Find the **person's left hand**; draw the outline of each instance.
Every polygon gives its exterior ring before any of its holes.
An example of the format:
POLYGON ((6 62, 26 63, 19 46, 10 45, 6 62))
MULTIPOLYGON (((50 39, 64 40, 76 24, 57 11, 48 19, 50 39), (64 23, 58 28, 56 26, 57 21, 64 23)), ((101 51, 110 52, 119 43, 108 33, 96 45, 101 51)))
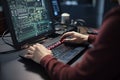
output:
POLYGON ((26 55, 25 53, 25 57, 29 59, 31 59, 36 62, 39 63, 40 63, 40 60, 47 55, 52 55, 52 51, 50 50, 49 50, 42 45, 38 43, 34 45, 29 47, 27 50, 28 51, 26 55))

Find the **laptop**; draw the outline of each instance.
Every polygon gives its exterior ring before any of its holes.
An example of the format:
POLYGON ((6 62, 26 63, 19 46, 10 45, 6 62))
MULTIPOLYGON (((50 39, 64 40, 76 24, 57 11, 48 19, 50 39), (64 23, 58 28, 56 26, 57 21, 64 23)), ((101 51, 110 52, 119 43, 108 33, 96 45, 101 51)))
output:
POLYGON ((63 44, 63 43, 58 40, 60 40, 60 36, 58 36, 55 32, 53 20, 51 15, 53 15, 53 3, 55 4, 54 9, 57 3, 57 0, 1 0, 1 1, 5 15, 6 19, 6 23, 7 23, 12 39, 14 48, 19 50, 20 49, 24 49, 25 46, 33 44, 37 42, 38 44, 38 42, 46 46, 47 48, 52 50, 53 51, 53 55, 60 61, 66 63, 68 63, 74 58, 81 52, 85 50, 85 47, 83 46, 71 46, 68 44, 63 44))

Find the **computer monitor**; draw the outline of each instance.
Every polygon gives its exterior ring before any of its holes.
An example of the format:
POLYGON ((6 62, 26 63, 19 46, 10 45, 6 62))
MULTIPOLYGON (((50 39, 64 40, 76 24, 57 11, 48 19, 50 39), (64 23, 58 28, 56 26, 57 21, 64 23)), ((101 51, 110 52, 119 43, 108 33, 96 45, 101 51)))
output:
POLYGON ((60 2, 59 0, 50 0, 52 8, 52 13, 54 21, 55 20, 59 20, 61 15, 61 11, 60 2))
POLYGON ((14 46, 16 49, 20 49, 23 45, 31 43, 31 42, 41 38, 49 35, 54 33, 54 26, 53 28, 52 21, 51 16, 50 16, 52 12, 51 11, 51 3, 50 1, 52 0, 1 0, 1 1, 6 18, 6 22, 8 26, 9 30, 10 31, 14 46))

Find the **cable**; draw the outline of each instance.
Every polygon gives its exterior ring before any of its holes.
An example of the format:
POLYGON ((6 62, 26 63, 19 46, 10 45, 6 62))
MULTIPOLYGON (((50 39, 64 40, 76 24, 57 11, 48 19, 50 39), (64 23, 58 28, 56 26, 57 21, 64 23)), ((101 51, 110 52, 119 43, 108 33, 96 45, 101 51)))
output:
MULTIPOLYGON (((5 37, 11 37, 9 36, 5 36, 5 35, 8 30, 7 28, 6 32, 5 30, 1 36, 1 40, 2 39, 4 43, 14 48, 15 47, 11 44, 7 42, 6 41, 4 38, 5 37)), ((8 54, 19 51, 19 50, 14 49, 16 50, 12 50, 0 52, 0 54, 7 54, 10 53, 8 54)))
MULTIPOLYGON (((3 36, 5 37, 12 37, 10 36, 3 36)), ((0 35, 1 38, 2 36, 3 35, 0 35)))
POLYGON ((2 37, 1 37, 4 43, 14 48, 15 47, 11 44, 7 42, 6 42, 4 38, 6 33, 8 30, 7 28, 7 30, 3 32, 2 37))

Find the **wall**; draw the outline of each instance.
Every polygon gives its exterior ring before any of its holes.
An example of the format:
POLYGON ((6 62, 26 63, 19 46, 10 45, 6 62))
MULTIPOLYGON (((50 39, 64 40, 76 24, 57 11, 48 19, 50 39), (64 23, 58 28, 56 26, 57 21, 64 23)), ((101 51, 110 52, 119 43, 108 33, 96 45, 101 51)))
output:
POLYGON ((103 14, 104 8, 104 4, 105 0, 85 0, 85 1, 80 3, 80 1, 78 5, 73 6, 72 4, 72 6, 60 5, 62 6, 62 10, 63 12, 67 12, 71 14, 71 17, 72 19, 76 19, 80 18, 85 20, 86 22, 86 26, 91 27, 99 27, 101 25, 103 14))
POLYGON ((96 25, 96 19, 97 13, 96 15, 95 8, 93 6, 87 5, 83 6, 85 5, 70 6, 62 5, 61 8, 62 12, 65 12, 70 13, 71 17, 71 19, 75 19, 73 20, 78 19, 84 19, 86 22, 86 24, 84 25, 92 27, 96 27, 97 23, 96 25))

